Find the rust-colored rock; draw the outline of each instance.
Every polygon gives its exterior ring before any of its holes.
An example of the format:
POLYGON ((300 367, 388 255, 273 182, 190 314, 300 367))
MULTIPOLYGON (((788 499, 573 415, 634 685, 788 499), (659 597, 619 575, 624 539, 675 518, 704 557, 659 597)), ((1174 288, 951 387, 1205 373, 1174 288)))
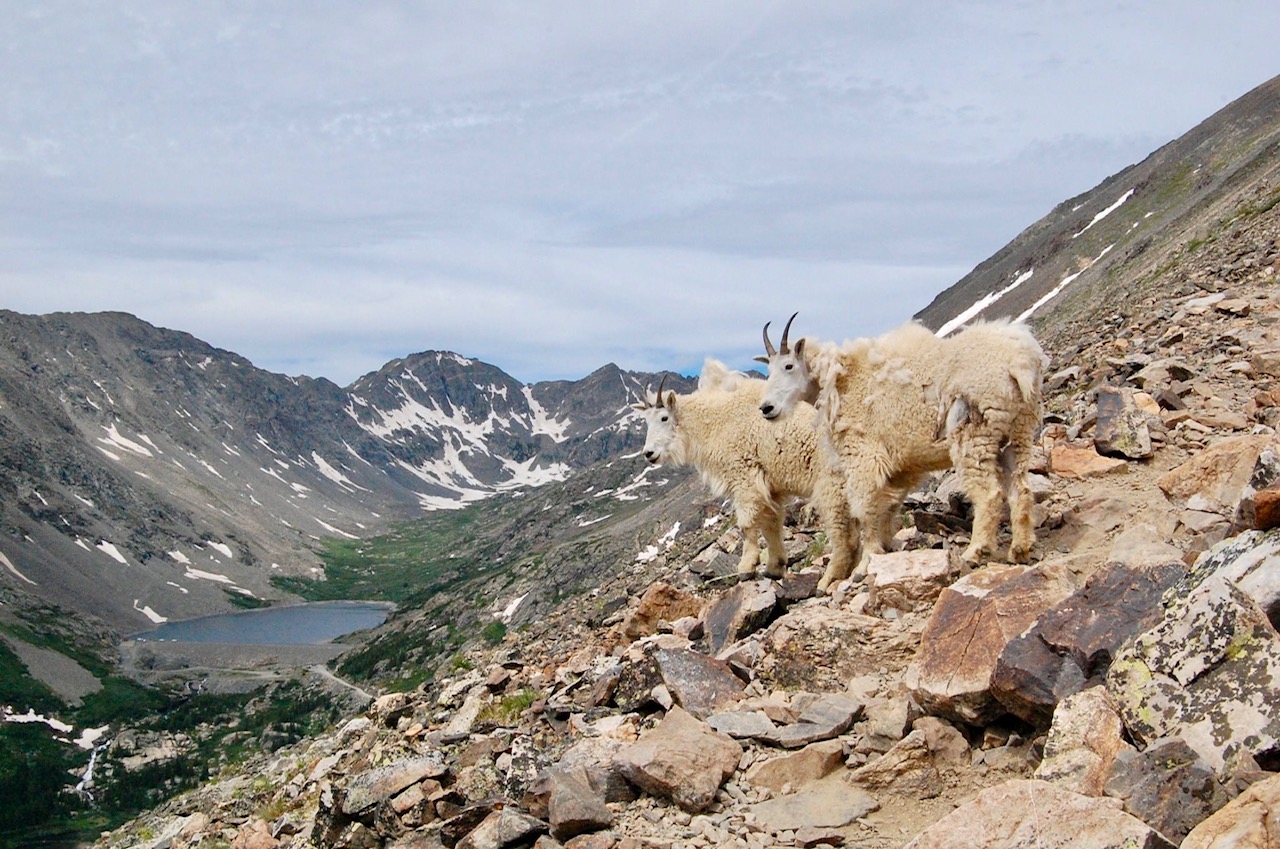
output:
POLYGON ((1059 443, 1054 445, 1050 453, 1050 467, 1053 474, 1065 478, 1086 478, 1108 474, 1127 468, 1127 461, 1116 458, 1102 457, 1092 445, 1075 445, 1068 443, 1059 443))

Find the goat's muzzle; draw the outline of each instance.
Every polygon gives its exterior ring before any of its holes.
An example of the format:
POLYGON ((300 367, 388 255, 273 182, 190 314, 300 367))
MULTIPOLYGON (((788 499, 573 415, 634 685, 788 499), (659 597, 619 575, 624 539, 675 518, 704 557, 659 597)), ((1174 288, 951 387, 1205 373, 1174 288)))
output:
POLYGON ((764 418, 771 420, 777 417, 780 411, 778 409, 773 403, 765 403, 760 405, 760 410, 764 418))

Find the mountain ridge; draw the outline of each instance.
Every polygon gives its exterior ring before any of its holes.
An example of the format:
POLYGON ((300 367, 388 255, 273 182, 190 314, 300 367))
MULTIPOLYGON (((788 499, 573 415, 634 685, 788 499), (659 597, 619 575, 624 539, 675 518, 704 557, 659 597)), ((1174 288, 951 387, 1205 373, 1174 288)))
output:
MULTIPOLYGON (((314 575, 321 566, 314 550, 324 537, 350 538, 425 509, 447 508, 566 476, 572 470, 639 448, 643 437, 630 420, 627 404, 663 375, 632 374, 606 366, 583 381, 522 385, 495 366, 447 352, 429 351, 401 358, 343 388, 325 379, 276 375, 181 331, 159 328, 125 313, 61 313, 35 317, 0 310, 0 461, 6 469, 1 551, 28 582, 24 587, 131 632, 161 618, 184 618, 229 609, 237 602, 283 598, 270 582, 273 575, 314 575)), ((687 389, 692 379, 668 374, 669 384, 687 389)))

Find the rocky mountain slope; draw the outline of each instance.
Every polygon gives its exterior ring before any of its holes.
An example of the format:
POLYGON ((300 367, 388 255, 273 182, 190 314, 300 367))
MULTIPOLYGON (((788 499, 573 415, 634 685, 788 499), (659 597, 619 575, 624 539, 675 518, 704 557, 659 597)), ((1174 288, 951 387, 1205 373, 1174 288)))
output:
MULTIPOLYGON (((629 374, 607 365, 581 381, 522 385, 492 366, 445 352, 427 352, 400 359, 342 389, 328 381, 271 374, 183 333, 157 328, 124 314, 64 314, 36 317, 0 311, 0 524, 0 571, 16 590, 100 619, 113 629, 136 632, 162 619, 181 619, 288 596, 273 578, 317 575, 321 538, 354 539, 393 520, 562 479, 572 470, 637 450, 644 437, 629 419, 627 404, 659 375, 629 374)), ((672 386, 687 386, 689 380, 672 375, 672 386)))
POLYGON ((932 329, 951 328, 974 318, 1039 316, 1038 325, 1055 324, 1074 311, 1088 311, 1099 297, 1124 298, 1129 282, 1157 267, 1171 251, 1196 245, 1210 237, 1225 215, 1260 184, 1274 185, 1280 170, 1280 80, 1278 76, 1239 98, 1180 137, 1087 192, 1063 202, 955 284, 944 291, 915 316, 932 329))
POLYGON ((802 513, 787 530, 792 571, 785 580, 724 585, 714 564, 731 559, 737 531, 694 523, 636 535, 633 556, 594 592, 564 598, 490 644, 476 639, 422 687, 378 696, 364 711, 322 735, 251 758, 240 769, 164 805, 97 842, 100 847, 559 847, 943 847, 1265 847, 1280 806, 1280 632, 1280 590, 1275 581, 1280 518, 1280 300, 1280 186, 1258 183, 1204 225, 1204 239, 1154 252, 1123 298, 1097 298, 1061 322, 1041 324, 1052 362, 1035 482, 1039 538, 1031 566, 991 562, 966 573, 956 561, 968 521, 949 475, 910 499, 899 551, 873 559, 827 597, 812 594, 825 559, 802 513))

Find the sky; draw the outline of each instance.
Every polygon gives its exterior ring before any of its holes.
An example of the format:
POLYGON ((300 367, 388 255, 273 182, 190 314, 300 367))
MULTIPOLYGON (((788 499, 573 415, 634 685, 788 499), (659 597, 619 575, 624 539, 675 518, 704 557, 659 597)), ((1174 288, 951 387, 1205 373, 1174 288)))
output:
POLYGON ((744 369, 761 349, 760 327, 800 311, 794 332, 834 339, 877 334, 905 320, 1056 206, 1142 158, 1279 72, 1280 5, 1273 0, 1152 0, 1148 2, 792 0, 413 2, 3 0, 0 18, 0 308, 24 313, 117 310, 200 338, 273 372, 327 378, 344 386, 393 359, 426 350, 449 350, 494 364, 522 382, 579 378, 610 361, 630 370, 696 372, 707 355, 744 369))

